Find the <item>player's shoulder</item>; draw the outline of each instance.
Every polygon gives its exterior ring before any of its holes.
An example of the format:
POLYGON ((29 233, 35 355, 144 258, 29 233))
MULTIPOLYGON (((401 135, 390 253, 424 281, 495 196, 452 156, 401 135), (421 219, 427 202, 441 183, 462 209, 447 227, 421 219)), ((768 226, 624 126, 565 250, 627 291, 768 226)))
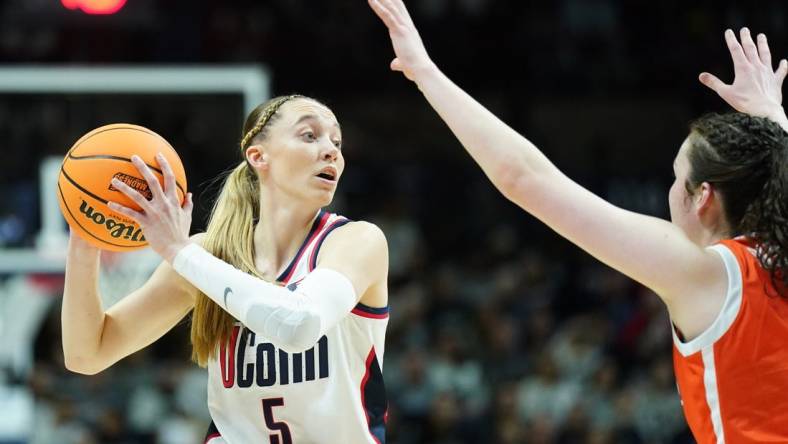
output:
POLYGON ((334 268, 340 270, 349 265, 354 270, 362 270, 368 276, 377 276, 384 277, 388 268, 388 245, 382 230, 374 224, 366 221, 353 221, 345 224, 331 232, 320 249, 318 261, 330 268, 337 266, 341 268, 334 268))
POLYGON ((375 224, 367 221, 350 221, 335 230, 330 237, 334 237, 335 241, 344 241, 356 243, 361 243, 386 244, 386 237, 382 230, 375 224))
POLYGON ((205 238, 207 234, 208 233, 202 232, 198 233, 197 233, 190 236, 190 240, 202 246, 204 243, 205 238))

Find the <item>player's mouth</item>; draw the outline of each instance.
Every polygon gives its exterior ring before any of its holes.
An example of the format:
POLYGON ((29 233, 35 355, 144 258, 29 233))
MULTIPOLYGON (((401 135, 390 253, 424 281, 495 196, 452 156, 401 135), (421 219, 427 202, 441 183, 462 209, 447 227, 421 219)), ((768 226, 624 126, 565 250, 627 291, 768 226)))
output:
POLYGON ((321 170, 315 177, 316 177, 322 181, 333 184, 335 184, 337 180, 338 176, 338 172, 335 166, 327 166, 321 170))

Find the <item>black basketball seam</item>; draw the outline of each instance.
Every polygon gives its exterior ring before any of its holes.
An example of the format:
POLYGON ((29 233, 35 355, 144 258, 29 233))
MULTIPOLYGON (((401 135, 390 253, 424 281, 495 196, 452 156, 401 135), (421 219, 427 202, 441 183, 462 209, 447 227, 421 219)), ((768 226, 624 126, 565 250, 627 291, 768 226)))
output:
POLYGON ((77 183, 68 175, 61 166, 61 174, 73 185, 81 191, 89 195, 95 199, 100 201, 106 205, 108 201, 94 194, 77 183))
MULTIPOLYGON (((113 243, 100 238, 96 236, 83 226, 73 214, 70 209, 67 203, 63 194, 62 189, 59 183, 57 183, 59 195, 64 207, 73 221, 85 232, 100 242, 122 248, 139 248, 139 245, 122 245, 113 243)), ((75 183, 71 182, 73 184, 79 188, 75 183)))
MULTIPOLYGON (((75 145, 70 148, 67 154, 69 154, 92 136, 100 134, 104 132, 111 131, 117 129, 125 129, 143 132, 144 133, 157 136, 162 139, 167 143, 167 146, 171 147, 167 141, 162 137, 156 133, 149 130, 146 131, 143 129, 132 126, 122 126, 120 127, 107 128, 100 131, 94 133, 90 133, 84 135, 77 141, 75 145), (89 134, 90 137, 85 138, 89 134)), ((120 124, 123 125, 132 125, 130 124, 120 124)))
MULTIPOLYGON (((67 152, 67 157, 74 158, 78 160, 83 157, 76 156, 72 156, 72 151, 78 148, 83 143, 92 137, 101 133, 120 129, 124 129, 142 132, 149 135, 155 136, 161 139, 172 152, 175 156, 179 158, 176 150, 171 146, 167 140, 157 133, 144 127, 135 126, 132 124, 118 124, 121 125, 128 125, 126 126, 116 126, 111 128, 107 128, 97 132, 90 134, 90 136, 84 140, 82 140, 86 135, 79 139, 76 144, 67 152)), ((181 191, 185 197, 186 193, 182 186, 176 181, 176 185, 181 191)), ((163 175, 161 171, 154 167, 146 164, 148 167, 153 169, 163 175)), ((65 164, 65 157, 61 167, 65 164)), ((130 159, 124 159, 130 162, 130 159)), ((89 155, 84 157, 90 157, 89 155)))
MULTIPOLYGON (((177 156, 177 152, 171 146, 167 140, 157 133, 153 132, 153 131, 143 127, 127 126, 116 127, 110 128, 105 129, 89 135, 92 136, 90 137, 100 134, 104 132, 111 131, 119 129, 125 129, 142 132, 151 135, 157 136, 165 142, 167 147, 171 149, 177 156)), ((80 145, 86 141, 87 139, 84 140, 80 141, 79 140, 77 145, 73 146, 68 152, 69 154, 80 145)), ((123 125, 133 125, 131 124, 120 124, 123 125)))
MULTIPOLYGON (((131 159, 123 157, 110 155, 100 155, 78 156, 74 156, 69 152, 67 155, 68 158, 76 161, 79 160, 102 159, 113 160, 118 160, 125 161, 131 163, 131 159)), ((163 172, 158 168, 150 165, 146 163, 146 166, 163 176, 163 172)), ((182 186, 181 186, 176 179, 176 185, 183 195, 185 196, 185 192, 182 186)))

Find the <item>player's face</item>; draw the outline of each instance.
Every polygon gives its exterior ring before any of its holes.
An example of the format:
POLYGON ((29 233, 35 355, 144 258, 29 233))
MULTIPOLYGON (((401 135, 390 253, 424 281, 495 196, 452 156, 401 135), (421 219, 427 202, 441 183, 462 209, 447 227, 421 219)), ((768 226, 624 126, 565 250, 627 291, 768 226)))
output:
POLYGON ((671 221, 678 226, 687 234, 690 239, 698 239, 702 227, 694 204, 694 200, 686 188, 686 183, 690 170, 689 160, 687 154, 690 147, 689 139, 685 139, 673 163, 673 169, 675 178, 669 192, 669 202, 671 221))
POLYGON ((321 206, 328 205, 332 199, 345 164, 341 149, 342 135, 337 119, 331 111, 323 105, 308 99, 294 99, 283 104, 279 110, 280 118, 274 121, 264 145, 268 165, 266 177, 272 185, 293 197, 316 202, 321 206))

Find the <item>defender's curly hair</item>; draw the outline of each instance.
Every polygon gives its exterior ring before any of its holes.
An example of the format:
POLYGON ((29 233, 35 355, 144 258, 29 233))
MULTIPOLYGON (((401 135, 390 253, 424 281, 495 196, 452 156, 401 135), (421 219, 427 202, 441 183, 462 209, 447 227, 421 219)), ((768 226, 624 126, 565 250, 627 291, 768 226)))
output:
POLYGON ((731 229, 731 236, 745 235, 754 241, 757 257, 763 268, 768 271, 775 288, 782 297, 788 297, 788 182, 788 134, 776 123, 766 118, 756 117, 741 113, 707 114, 691 123, 690 146, 688 157, 691 171, 685 186, 691 195, 703 181, 714 186, 721 195, 726 219, 731 229))

